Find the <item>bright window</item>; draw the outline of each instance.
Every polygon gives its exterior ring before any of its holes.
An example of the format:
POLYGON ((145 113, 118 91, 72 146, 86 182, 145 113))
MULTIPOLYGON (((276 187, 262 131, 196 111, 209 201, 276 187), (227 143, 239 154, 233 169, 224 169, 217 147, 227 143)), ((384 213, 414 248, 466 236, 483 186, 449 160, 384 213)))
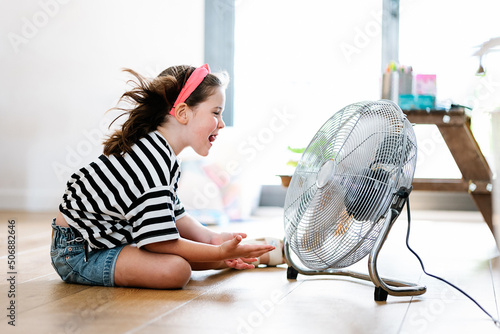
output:
POLYGON ((287 172, 286 163, 290 155, 286 146, 302 147, 307 145, 316 131, 333 113, 353 102, 380 98, 381 13, 382 3, 368 0, 354 1, 307 1, 289 0, 273 1, 255 0, 251 1, 236 1, 235 52, 235 133, 235 145, 239 147, 235 153, 245 162, 247 169, 254 173, 262 184, 279 184, 276 174, 287 172))

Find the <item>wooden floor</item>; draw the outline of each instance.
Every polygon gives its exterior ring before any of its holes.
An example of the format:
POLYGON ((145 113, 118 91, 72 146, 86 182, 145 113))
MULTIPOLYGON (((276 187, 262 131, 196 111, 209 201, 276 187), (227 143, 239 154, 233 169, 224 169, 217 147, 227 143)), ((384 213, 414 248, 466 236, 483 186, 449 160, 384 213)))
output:
MULTIPOLYGON (((395 224, 379 257, 379 270, 382 275, 427 285, 428 290, 424 295, 413 297, 388 297, 387 302, 374 302, 372 283, 338 276, 299 276, 297 281, 286 280, 286 267, 256 269, 247 271, 230 270, 195 272, 185 290, 163 291, 140 289, 91 287, 63 283, 50 266, 49 251, 51 214, 0 212, 0 308, 2 312, 0 333, 291 333, 500 333, 500 329, 474 304, 458 292, 437 280, 423 275, 417 261, 404 245, 407 217, 402 215, 395 224), (7 236, 9 219, 16 219, 16 233, 17 259, 14 275, 7 266, 8 248, 7 236), (15 327, 9 326, 8 309, 12 300, 15 304, 15 327), (9 298, 9 280, 11 276, 16 276, 15 297, 9 298)), ((494 239, 478 212, 413 211, 412 216, 412 229, 410 244, 421 256, 428 271, 442 276, 467 291, 493 316, 499 317, 500 291, 500 262, 494 239)), ((248 232, 253 237, 265 235, 282 236, 282 211, 278 209, 262 209, 251 222, 235 223, 217 229, 248 232)), ((367 260, 363 259, 350 269, 367 273, 367 260)))

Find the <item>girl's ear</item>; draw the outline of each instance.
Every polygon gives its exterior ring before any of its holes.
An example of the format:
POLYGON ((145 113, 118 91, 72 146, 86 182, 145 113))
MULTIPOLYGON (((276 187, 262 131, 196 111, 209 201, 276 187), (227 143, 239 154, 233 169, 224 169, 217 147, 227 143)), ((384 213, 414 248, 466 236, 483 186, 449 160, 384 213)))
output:
POLYGON ((179 103, 175 108, 175 117, 178 122, 182 124, 187 124, 188 122, 188 113, 187 113, 189 108, 186 103, 179 103))

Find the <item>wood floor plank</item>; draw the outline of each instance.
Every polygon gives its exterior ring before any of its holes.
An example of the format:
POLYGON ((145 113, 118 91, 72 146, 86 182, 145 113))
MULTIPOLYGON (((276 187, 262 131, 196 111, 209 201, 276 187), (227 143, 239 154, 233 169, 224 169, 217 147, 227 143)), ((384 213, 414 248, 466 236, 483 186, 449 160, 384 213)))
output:
MULTIPOLYGON (((379 258, 379 272, 383 276, 424 284, 429 288, 423 296, 409 297, 389 296, 387 302, 374 302, 373 297, 373 283, 339 276, 313 276, 299 275, 298 280, 286 280, 286 266, 245 271, 230 270, 194 272, 191 280, 185 289, 172 291, 93 287, 63 283, 51 267, 49 253, 51 214, 0 212, 3 223, 12 218, 16 218, 18 241, 18 269, 15 301, 17 309, 16 328, 7 325, 5 318, 0 325, 0 333, 164 333, 273 333, 284 331, 295 333, 420 333, 467 332, 498 333, 492 322, 467 298, 439 281, 422 274, 418 261, 407 249, 405 244, 407 217, 402 215, 391 230, 379 258)), ((419 253, 428 271, 443 276, 468 292, 493 314, 498 316, 500 300, 500 259, 490 232, 478 213, 436 212, 417 212, 413 215, 410 245, 419 253)), ((284 234, 281 211, 274 211, 257 217, 252 221, 213 227, 213 229, 248 232, 250 238, 268 235, 279 237, 284 234)), ((6 265, 7 255, 6 224, 2 224, 0 234, 0 306, 5 309, 9 301, 6 292, 9 287, 6 265)), ((348 269, 367 273, 366 257, 348 269)))
POLYGON ((276 304, 280 303, 299 283, 286 281, 286 270, 282 268, 264 268, 251 271, 237 272, 233 279, 225 281, 183 307, 167 314, 146 326, 138 328, 130 333, 148 333, 168 330, 169 333, 236 333, 247 325, 244 323, 255 321, 273 312, 276 304), (187 322, 183 320, 195 314, 196 321, 187 322))
POLYGON ((500 331, 489 318, 485 317, 483 313, 474 305, 469 300, 458 300, 432 299, 419 303, 412 303, 403 325, 399 332, 400 334, 415 333, 428 333, 432 334, 437 333, 469 333, 494 334, 500 331))
POLYGON ((67 284, 60 281, 32 281, 18 286, 19 295, 18 302, 20 306, 18 316, 19 329, 23 332, 52 333, 63 332, 71 333, 77 330, 80 333, 95 333, 101 331, 107 333, 122 333, 140 326, 161 315, 180 307, 203 294, 212 287, 217 286, 218 283, 231 278, 234 273, 230 271, 207 271, 199 274, 195 273, 193 279, 185 289, 172 291, 164 290, 120 288, 90 287, 81 285, 67 284))
POLYGON ((277 330, 285 324, 289 328, 299 328, 303 331, 318 333, 344 332, 349 333, 395 333, 406 311, 406 307, 401 307, 401 303, 408 303, 409 297, 397 298, 389 298, 387 303, 378 303, 373 300, 373 285, 365 282, 350 279, 328 278, 309 278, 285 299, 283 303, 277 307, 276 313, 257 333, 270 333, 277 330), (393 321, 379 321, 388 318, 393 321))

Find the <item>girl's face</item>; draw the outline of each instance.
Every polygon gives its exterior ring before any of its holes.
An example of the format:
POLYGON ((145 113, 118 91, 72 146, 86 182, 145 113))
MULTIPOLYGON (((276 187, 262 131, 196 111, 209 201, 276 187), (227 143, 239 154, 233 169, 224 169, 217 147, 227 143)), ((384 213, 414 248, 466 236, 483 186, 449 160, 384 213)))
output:
POLYGON ((201 156, 207 156, 214 141, 216 140, 219 130, 225 127, 225 124, 222 119, 222 114, 225 104, 225 90, 221 87, 215 89, 214 93, 205 101, 192 108, 189 114, 188 129, 187 134, 189 137, 187 139, 191 147, 201 156))

